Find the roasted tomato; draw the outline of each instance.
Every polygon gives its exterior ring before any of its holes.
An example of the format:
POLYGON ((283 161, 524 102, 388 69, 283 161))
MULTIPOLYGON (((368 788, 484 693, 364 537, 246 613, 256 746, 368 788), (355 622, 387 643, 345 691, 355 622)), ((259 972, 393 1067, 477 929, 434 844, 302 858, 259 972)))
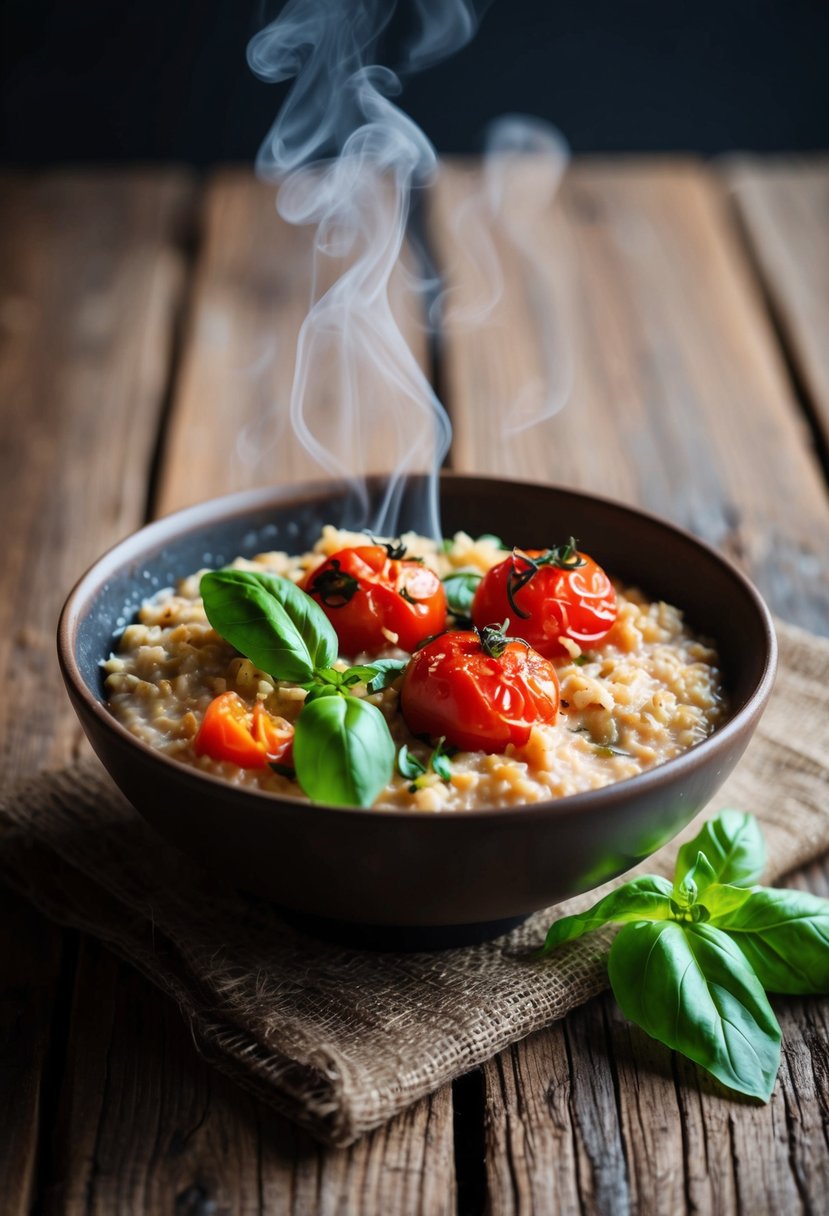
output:
POLYGON ((232 762, 243 768, 262 768, 271 762, 290 763, 294 732, 293 726, 284 719, 269 714, 258 701, 251 712, 236 692, 226 692, 214 698, 208 706, 194 742, 195 754, 209 756, 215 760, 232 762))
POLYGON ((406 669, 400 693, 401 714, 412 733, 437 738, 443 735, 448 743, 464 750, 502 752, 510 743, 520 747, 528 741, 533 724, 555 721, 559 705, 559 682, 553 665, 522 641, 506 638, 495 628, 476 632, 456 631, 444 633, 414 654, 406 669))
POLYGON ((424 639, 445 628, 447 610, 444 589, 438 576, 421 562, 405 558, 400 546, 375 544, 340 550, 305 578, 304 588, 321 606, 336 630, 343 653, 350 657, 365 652, 372 654, 391 644, 411 652, 424 639))
POLYGON ((549 658, 567 653, 560 639, 568 638, 586 650, 602 641, 616 620, 616 596, 608 576, 590 557, 576 550, 576 542, 571 538, 567 544, 544 550, 514 550, 511 556, 490 570, 483 578, 476 592, 472 607, 472 618, 478 629, 494 621, 509 619, 511 633, 524 639, 541 654, 549 658))

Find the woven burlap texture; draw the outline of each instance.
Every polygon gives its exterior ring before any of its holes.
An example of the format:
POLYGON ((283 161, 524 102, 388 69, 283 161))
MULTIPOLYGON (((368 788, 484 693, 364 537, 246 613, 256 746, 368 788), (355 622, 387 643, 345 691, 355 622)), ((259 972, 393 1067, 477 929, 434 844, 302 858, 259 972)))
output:
MULTIPOLYGON (((287 926, 269 905, 240 895, 162 842, 116 791, 96 761, 38 777, 0 806, 0 874, 55 919, 97 935, 178 1001, 202 1052, 223 1070, 327 1143, 344 1145, 513 1042, 557 1019, 604 988, 608 933, 594 934, 541 962, 533 956, 554 914, 541 911, 508 936, 481 946, 434 953, 392 955, 323 944, 287 926)), ((781 666, 772 700, 749 750, 711 809, 729 805, 752 811, 761 820, 769 848, 768 879, 774 879, 829 848, 829 644, 781 624, 781 666)), ((677 841, 640 866, 638 872, 672 873, 677 841)), ((555 916, 587 907, 609 886, 556 907, 555 916)))

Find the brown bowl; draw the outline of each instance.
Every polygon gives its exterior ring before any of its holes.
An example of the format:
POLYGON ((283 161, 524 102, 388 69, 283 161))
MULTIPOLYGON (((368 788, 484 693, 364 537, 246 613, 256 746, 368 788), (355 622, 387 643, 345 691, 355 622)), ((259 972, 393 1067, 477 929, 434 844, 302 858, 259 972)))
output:
MULTIPOLYGON (((399 927, 417 927, 415 944, 440 944, 489 936, 530 912, 599 884, 634 865, 668 840, 710 800, 741 756, 770 694, 776 663, 776 643, 768 609, 747 579, 708 545, 652 516, 590 495, 543 485, 446 474, 440 481, 443 531, 495 532, 511 544, 542 548, 566 535, 576 535, 601 565, 649 595, 682 607, 692 628, 717 640, 730 707, 725 721, 708 739, 657 768, 601 789, 518 808, 436 814, 329 807, 239 787, 171 759, 134 738, 106 709, 100 663, 113 649, 116 630, 130 619, 144 597, 201 567, 270 549, 303 552, 328 522, 352 527, 354 502, 340 485, 328 483, 238 494, 190 508, 147 526, 111 549, 83 576, 66 601, 58 629, 59 659, 69 695, 94 749, 127 798, 158 830, 187 852, 239 885, 313 919, 393 929, 374 936, 383 942, 399 927)), ((403 505, 402 526, 423 527, 416 508, 423 498, 416 483, 403 505)))

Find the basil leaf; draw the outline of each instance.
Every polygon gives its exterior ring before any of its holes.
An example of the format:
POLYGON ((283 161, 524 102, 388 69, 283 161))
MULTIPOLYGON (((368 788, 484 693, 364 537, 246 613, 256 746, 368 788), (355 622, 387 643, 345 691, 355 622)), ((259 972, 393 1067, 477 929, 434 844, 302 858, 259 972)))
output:
POLYGON ((316 668, 326 668, 336 659, 338 646, 336 633, 325 615, 316 603, 290 580, 275 575, 230 569, 210 572, 202 577, 200 587, 208 620, 217 633, 261 669, 277 679, 300 683, 310 681, 316 668))
POLYGON ((312 683, 307 689, 307 694, 304 705, 308 706, 319 698, 335 696, 339 696, 341 691, 339 687, 330 683, 312 683))
POLYGON ((377 707, 368 702, 349 695, 319 696, 304 706, 296 722, 293 750, 293 759, 300 787, 314 801, 335 805, 370 806, 391 777, 394 763, 395 749, 385 718, 377 707))
POLYGON ((608 966, 613 993, 625 1015, 656 1039, 690 1058, 732 1089, 767 1101, 774 1086, 780 1060, 780 1029, 760 983, 742 955, 726 934, 708 924, 680 924, 674 920, 655 923, 642 922, 625 926, 616 937, 610 951, 608 966))
POLYGON ((346 671, 342 673, 342 681, 343 685, 348 686, 360 682, 364 683, 368 685, 378 672, 375 664, 369 665, 361 665, 349 667, 346 671))
POLYGON ((494 534, 488 533, 479 535, 478 542, 488 542, 492 544, 496 547, 503 550, 507 548, 501 538, 494 534))
POLYGON ((478 571, 457 571, 447 576, 442 580, 449 610, 454 615, 469 619, 475 593, 483 577, 478 571))
POLYGON ((331 667, 317 668, 314 673, 314 679, 316 683, 323 685, 329 685, 338 690, 343 684, 345 673, 339 671, 335 668, 331 667))
POLYGON ((379 659, 373 661, 370 666, 374 670, 375 674, 368 683, 368 691, 374 693, 391 686, 405 669, 409 661, 405 659, 379 659))
POLYGON ((750 888, 714 882, 707 886, 701 896, 697 907, 704 907, 708 917, 711 921, 719 925, 720 918, 734 911, 748 900, 756 888, 750 888))
POLYGON ((409 780, 414 781, 420 776, 426 773, 427 769, 420 759, 409 751, 408 747, 404 744, 400 748, 397 754, 397 767, 400 775, 409 780))
POLYGON ((670 880, 657 876, 642 876, 626 883, 606 896, 586 912, 565 917, 553 923, 546 937, 542 954, 548 953, 563 943, 580 937, 584 934, 610 923, 649 920, 663 920, 671 916, 671 898, 672 890, 670 880))
POLYGON ((829 993, 829 901, 802 890, 755 888, 740 906, 716 915, 716 926, 728 933, 752 967, 759 981, 767 991, 797 995, 829 993))
POLYGON ((740 886, 752 886, 761 877, 766 861, 765 844, 757 821, 752 815, 727 808, 707 822, 695 838, 681 847, 678 854, 675 881, 677 887, 696 861, 699 852, 703 853, 713 868, 718 882, 740 886))
POLYGON ((716 872, 704 853, 698 852, 695 860, 682 879, 674 882, 673 893, 674 899, 680 908, 689 908, 694 906, 710 885, 716 881, 716 872))
POLYGON ((430 759, 430 763, 433 771, 442 781, 450 783, 452 779, 452 772, 448 754, 445 745, 445 737, 440 737, 430 759))

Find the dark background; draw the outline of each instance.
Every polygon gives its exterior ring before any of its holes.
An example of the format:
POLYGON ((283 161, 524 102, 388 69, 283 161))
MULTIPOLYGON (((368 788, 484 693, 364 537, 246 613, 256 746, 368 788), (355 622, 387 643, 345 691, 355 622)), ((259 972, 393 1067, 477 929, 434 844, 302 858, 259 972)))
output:
MULTIPOLYGON (((829 144, 829 2, 817 0, 494 0, 474 41, 451 60, 410 80, 401 102, 443 152, 475 151, 487 120, 506 111, 538 114, 559 125, 577 152, 692 150, 708 154, 734 149, 772 150, 824 148, 829 144)), ((0 156, 10 163, 181 159, 199 164, 252 158, 280 102, 281 87, 259 83, 247 69, 244 45, 268 15, 258 0, 3 0, 0 60, 0 156)), ((394 59, 395 28, 387 40, 390 59, 394 59)))

